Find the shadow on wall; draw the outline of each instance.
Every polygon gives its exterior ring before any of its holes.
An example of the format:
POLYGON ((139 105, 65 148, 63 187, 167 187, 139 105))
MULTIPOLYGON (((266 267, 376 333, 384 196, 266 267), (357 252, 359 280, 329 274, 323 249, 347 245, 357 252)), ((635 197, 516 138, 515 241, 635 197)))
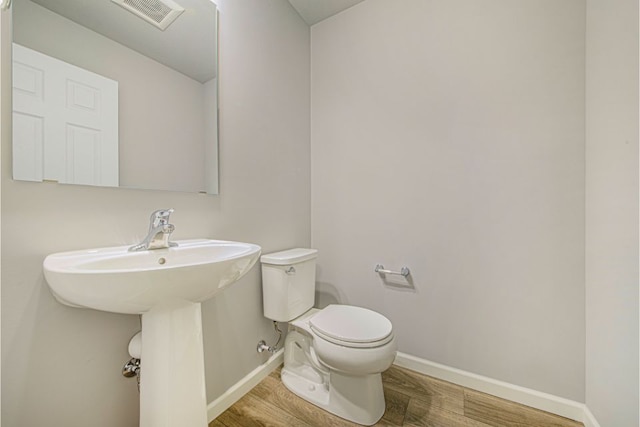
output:
POLYGON ((321 309, 322 309, 331 304, 347 304, 346 297, 332 284, 324 282, 316 282, 315 299, 315 307, 321 309))
MULTIPOLYGON (((347 298, 337 287, 330 283, 317 281, 316 283, 315 294, 315 307, 321 309, 322 309, 331 304, 349 304, 347 298)), ((382 281, 384 287, 396 291, 416 293, 417 291, 414 284, 414 281, 411 275, 405 277, 401 275, 383 275, 378 279, 382 281)))

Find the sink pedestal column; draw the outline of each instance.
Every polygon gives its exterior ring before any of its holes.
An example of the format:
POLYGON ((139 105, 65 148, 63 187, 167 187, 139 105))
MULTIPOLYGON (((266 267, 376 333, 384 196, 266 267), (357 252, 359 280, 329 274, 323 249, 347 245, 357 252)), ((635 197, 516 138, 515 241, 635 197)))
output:
POLYGON ((207 427, 207 407, 204 370, 204 356, 201 313, 201 304, 182 300, 169 300, 161 303, 142 315, 141 383, 140 388, 140 427, 207 427))

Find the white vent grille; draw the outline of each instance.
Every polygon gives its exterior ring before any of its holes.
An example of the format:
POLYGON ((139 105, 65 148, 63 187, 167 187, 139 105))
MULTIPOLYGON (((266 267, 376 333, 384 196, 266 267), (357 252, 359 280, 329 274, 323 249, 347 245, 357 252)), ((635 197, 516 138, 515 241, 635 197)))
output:
POLYGON ((174 2, 170 0, 111 0, 115 3, 162 30, 166 29, 185 9, 174 2))

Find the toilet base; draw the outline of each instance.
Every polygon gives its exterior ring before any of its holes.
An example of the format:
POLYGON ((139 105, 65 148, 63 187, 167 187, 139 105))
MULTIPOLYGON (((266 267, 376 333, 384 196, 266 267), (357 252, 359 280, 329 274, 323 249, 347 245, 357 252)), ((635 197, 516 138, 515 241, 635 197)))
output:
POLYGON ((313 404, 329 412, 347 420, 364 425, 373 425, 382 418, 385 410, 385 403, 381 375, 377 374, 358 376, 351 376, 332 371, 325 376, 312 375, 300 371, 301 366, 297 366, 292 369, 287 367, 286 363, 281 372, 282 382, 290 391, 313 404))

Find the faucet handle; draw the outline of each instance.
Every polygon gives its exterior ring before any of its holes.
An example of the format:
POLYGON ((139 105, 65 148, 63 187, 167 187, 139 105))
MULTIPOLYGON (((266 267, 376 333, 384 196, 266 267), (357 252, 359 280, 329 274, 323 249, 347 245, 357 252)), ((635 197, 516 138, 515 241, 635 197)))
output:
POLYGON ((171 213, 175 210, 171 208, 172 209, 162 209, 154 211, 151 215, 150 220, 150 229, 152 229, 159 226, 168 224, 171 213))

